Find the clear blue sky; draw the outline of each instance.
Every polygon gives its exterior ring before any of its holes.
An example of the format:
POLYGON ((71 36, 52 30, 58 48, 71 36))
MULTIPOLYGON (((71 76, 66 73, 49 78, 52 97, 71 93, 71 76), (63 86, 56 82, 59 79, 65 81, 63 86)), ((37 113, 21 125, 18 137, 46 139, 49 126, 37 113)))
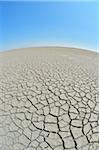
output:
POLYGON ((97 14, 98 8, 98 3, 89 1, 91 2, 0 2, 0 51, 5 50, 22 47, 41 46, 53 45, 54 46, 58 45, 59 46, 66 46, 75 47, 86 48, 94 50, 96 50, 98 46, 98 12, 97 14))

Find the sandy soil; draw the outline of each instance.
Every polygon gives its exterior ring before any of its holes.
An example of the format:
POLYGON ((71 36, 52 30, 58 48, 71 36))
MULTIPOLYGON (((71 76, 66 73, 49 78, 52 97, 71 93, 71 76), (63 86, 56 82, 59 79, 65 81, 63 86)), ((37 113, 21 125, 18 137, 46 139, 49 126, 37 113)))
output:
POLYGON ((45 47, 47 48, 32 48, 22 49, 0 53, 0 119, 0 150, 99 150, 99 108, 98 77, 98 54, 93 52, 76 49, 51 47, 51 48, 45 47))

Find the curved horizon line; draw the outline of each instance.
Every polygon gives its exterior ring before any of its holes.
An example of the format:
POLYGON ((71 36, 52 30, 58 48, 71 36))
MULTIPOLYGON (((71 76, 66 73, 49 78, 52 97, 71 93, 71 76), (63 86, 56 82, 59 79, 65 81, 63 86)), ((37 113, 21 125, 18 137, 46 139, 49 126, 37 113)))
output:
POLYGON ((0 52, 0 53, 13 51, 21 49, 25 49, 38 48, 64 48, 75 49, 79 50, 79 49, 84 51, 96 53, 99 53, 97 49, 97 51, 92 50, 88 48, 89 49, 85 48, 75 47, 69 46, 65 47, 67 46, 56 46, 58 45, 54 46, 55 45, 51 46, 35 46, 25 47, 13 48, 1 51, 0 52))

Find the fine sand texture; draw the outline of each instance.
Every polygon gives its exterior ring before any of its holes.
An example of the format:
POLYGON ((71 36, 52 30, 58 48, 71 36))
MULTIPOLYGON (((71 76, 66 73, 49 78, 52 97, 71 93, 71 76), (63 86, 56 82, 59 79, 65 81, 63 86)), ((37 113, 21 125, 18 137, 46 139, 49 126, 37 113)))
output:
POLYGON ((3 52, 0 53, 0 150, 99 150, 99 85, 98 78, 99 80, 98 70, 99 54, 94 52, 71 48, 53 47, 44 47, 40 48, 26 48, 3 52))

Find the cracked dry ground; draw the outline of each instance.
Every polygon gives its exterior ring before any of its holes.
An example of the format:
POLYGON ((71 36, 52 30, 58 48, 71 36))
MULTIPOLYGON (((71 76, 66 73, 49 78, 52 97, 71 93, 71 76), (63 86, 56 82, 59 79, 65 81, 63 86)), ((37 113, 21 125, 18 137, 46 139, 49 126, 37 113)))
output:
POLYGON ((0 74, 0 150, 99 150, 99 108, 98 85, 98 65, 97 61, 98 54, 91 52, 74 49, 58 48, 37 48, 33 49, 32 48, 28 49, 23 49, 1 53, 0 56, 1 71, 0 74))

